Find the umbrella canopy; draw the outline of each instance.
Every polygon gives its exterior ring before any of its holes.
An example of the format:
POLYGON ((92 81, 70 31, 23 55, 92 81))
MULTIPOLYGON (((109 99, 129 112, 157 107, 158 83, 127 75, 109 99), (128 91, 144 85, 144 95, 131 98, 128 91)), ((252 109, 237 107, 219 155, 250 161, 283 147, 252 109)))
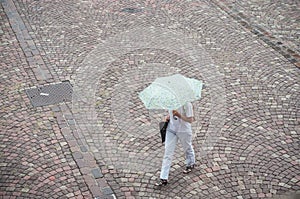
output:
POLYGON ((139 97, 142 101, 147 109, 163 109, 174 110, 184 105, 188 102, 192 102, 201 98, 201 92, 203 84, 201 81, 194 79, 185 77, 179 74, 176 74, 171 76, 163 77, 158 78, 140 93, 139 92, 139 97))

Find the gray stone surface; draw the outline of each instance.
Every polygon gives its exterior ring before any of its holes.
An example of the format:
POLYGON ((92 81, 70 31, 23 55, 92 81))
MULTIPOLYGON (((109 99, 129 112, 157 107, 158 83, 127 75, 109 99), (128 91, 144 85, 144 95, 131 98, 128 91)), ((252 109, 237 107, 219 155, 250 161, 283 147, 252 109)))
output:
POLYGON ((230 0, 194 1, 183 0, 179 1, 39 1, 32 0, 24 1, 1 0, 1 47, 0 99, 1 111, 0 155, 1 159, 0 194, 2 198, 214 198, 282 198, 293 196, 300 189, 299 122, 300 73, 299 68, 299 1, 234 1, 230 0), (158 76, 180 73, 186 76, 203 80, 206 85, 201 100, 194 102, 196 119, 193 125, 197 167, 190 175, 183 175, 184 161, 183 150, 178 147, 172 165, 169 185, 160 189, 154 186, 158 178, 164 149, 159 137, 158 124, 165 112, 146 110, 138 97, 138 93, 158 76), (32 107, 25 90, 32 87, 58 83, 68 79, 73 87, 73 101, 42 107, 32 107))

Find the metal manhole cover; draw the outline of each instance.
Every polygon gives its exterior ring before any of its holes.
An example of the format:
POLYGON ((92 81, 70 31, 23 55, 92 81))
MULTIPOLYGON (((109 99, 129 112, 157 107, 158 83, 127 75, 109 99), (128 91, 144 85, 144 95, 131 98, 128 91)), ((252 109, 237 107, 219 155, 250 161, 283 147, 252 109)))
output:
POLYGON ((121 10, 121 12, 134 13, 142 12, 142 9, 134 8, 125 8, 121 10))
POLYGON ((59 103, 64 102, 71 101, 72 99, 72 94, 73 92, 72 87, 69 81, 64 81, 64 82, 56 84, 50 85, 46 85, 41 87, 33 88, 25 90, 26 93, 30 100, 32 105, 35 107, 50 105, 59 103))

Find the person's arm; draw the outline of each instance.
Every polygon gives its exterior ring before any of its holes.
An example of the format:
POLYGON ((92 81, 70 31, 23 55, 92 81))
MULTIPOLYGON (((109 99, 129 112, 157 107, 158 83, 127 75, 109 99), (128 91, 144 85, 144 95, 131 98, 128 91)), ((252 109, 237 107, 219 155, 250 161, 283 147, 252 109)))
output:
POLYGON ((181 119, 185 121, 186 122, 192 123, 194 121, 194 117, 187 117, 183 115, 182 115, 178 112, 175 110, 173 110, 173 115, 176 116, 181 119))
POLYGON ((170 119, 170 115, 168 115, 165 117, 165 121, 169 121, 170 119))
POLYGON ((170 115, 168 111, 167 113, 167 117, 166 115, 165 120, 166 122, 170 120, 170 115))

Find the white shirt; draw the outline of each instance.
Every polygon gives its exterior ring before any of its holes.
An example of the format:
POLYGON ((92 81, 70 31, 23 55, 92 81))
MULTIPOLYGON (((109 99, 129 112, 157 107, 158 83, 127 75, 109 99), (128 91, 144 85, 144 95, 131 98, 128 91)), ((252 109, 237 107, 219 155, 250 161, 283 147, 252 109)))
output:
MULTIPOLYGON (((176 132, 192 132, 191 123, 185 121, 175 116, 173 118, 173 115, 172 110, 169 111, 170 119, 168 126, 169 129, 176 132)), ((193 107, 191 103, 187 103, 187 104, 177 109, 177 110, 180 114, 185 116, 188 117, 193 117, 193 107)))

